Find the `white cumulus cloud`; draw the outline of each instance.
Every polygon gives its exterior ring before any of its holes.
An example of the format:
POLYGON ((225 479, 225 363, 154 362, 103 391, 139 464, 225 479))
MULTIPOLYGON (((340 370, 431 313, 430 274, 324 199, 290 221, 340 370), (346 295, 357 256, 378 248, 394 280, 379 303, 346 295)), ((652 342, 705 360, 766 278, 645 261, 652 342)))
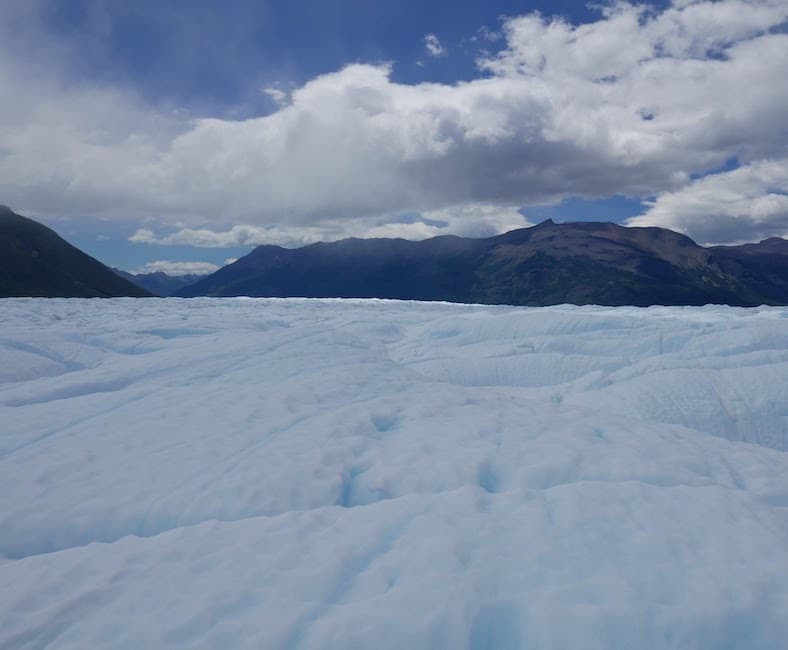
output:
POLYGON ((437 57, 441 56, 445 54, 445 49, 437 36, 433 32, 425 35, 424 39, 425 49, 430 56, 437 57))
MULTIPOLYGON (((453 214, 450 230, 474 230, 480 204, 507 216, 524 206, 557 202, 566 197, 602 198, 614 195, 666 197, 706 186, 694 179, 736 157, 745 166, 783 160, 788 142, 784 110, 788 103, 788 4, 782 0, 724 0, 677 3, 661 11, 619 2, 608 7, 596 22, 579 25, 532 14, 505 20, 500 52, 480 58, 478 78, 455 84, 393 82, 389 65, 356 64, 316 77, 291 93, 288 102, 271 115, 241 120, 184 118, 181 114, 153 109, 128 90, 65 85, 11 56, 0 56, 0 95, 16 98, 0 104, 0 194, 4 202, 30 214, 162 216, 161 225, 183 223, 180 232, 162 237, 144 229, 134 235, 135 241, 191 242, 195 245, 243 245, 273 241, 307 241, 316 236, 388 231, 414 235, 430 231, 429 223, 394 226, 390 215, 439 211, 453 214)), ((704 216, 705 240, 746 239, 753 220, 739 219, 737 230, 722 218, 723 199, 704 216)))
POLYGON ((274 102, 277 106, 281 107, 287 105, 288 97, 287 93, 276 87, 267 87, 263 89, 263 93, 270 97, 274 102))
POLYGON ((683 188, 658 195, 644 214, 629 220, 628 225, 645 226, 659 226, 685 233, 702 244, 736 243, 776 236, 788 238, 788 159, 755 162, 731 171, 706 176, 683 188))

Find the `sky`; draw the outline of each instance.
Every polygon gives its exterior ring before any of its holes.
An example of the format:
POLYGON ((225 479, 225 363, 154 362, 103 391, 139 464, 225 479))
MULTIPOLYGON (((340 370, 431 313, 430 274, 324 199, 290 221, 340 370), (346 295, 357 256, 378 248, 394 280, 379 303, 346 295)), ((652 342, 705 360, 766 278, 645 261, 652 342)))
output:
POLYGON ((704 244, 732 244, 788 234, 788 0, 675 0, 656 3, 486 0, 336 0, 170 0, 4 0, 0 5, 0 202, 53 228, 70 241, 107 264, 133 271, 208 272, 264 243, 294 246, 351 236, 392 236, 418 239, 443 234, 486 236, 543 221, 600 220, 672 228, 704 244))

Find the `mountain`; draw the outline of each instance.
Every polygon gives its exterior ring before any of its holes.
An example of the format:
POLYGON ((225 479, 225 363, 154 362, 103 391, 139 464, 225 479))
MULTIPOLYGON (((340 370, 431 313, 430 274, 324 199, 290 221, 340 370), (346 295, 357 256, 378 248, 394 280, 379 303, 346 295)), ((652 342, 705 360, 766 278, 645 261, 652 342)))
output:
POLYGON ((180 296, 369 297, 524 305, 544 305, 565 303, 613 305, 699 305, 713 303, 737 305, 788 304, 788 240, 772 239, 748 246, 703 248, 682 234, 659 228, 630 228, 610 223, 592 222, 556 224, 549 220, 533 227, 520 229, 483 240, 443 236, 417 242, 398 239, 350 239, 290 249, 267 245, 258 247, 249 254, 175 294, 180 296))
POLYGON ((116 268, 112 268, 113 271, 122 277, 138 286, 143 288, 157 296, 165 297, 173 294, 177 291, 190 285, 206 277, 204 274, 189 274, 176 276, 172 276, 160 271, 150 273, 134 274, 116 268))
POLYGON ((136 297, 151 296, 149 292, 120 277, 107 267, 70 244, 50 229, 32 220, 16 214, 6 206, 0 206, 0 297, 32 296, 37 297, 108 297, 131 296, 136 297))
POLYGON ((719 246, 711 249, 719 260, 726 273, 738 278, 752 288, 757 294, 775 297, 774 304, 786 304, 788 300, 788 240, 776 237, 772 237, 755 244, 746 244, 738 246, 719 246))

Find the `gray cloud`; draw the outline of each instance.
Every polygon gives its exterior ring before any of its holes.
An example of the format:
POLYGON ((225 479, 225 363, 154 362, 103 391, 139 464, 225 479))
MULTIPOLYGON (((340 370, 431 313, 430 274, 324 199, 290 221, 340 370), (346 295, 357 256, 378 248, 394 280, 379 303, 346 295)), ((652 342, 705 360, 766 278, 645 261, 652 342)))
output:
POLYGON ((534 15, 513 18, 504 23, 505 45, 499 53, 479 60, 480 78, 466 83, 405 85, 392 82, 388 66, 356 64, 314 79, 292 92, 288 103, 271 115, 247 120, 185 119, 177 113, 153 110, 128 90, 63 86, 55 79, 21 74, 18 57, 0 57, 0 94, 19 98, 0 107, 0 194, 5 202, 31 213, 156 217, 163 223, 180 223, 179 232, 161 237, 149 230, 135 233, 134 241, 202 245, 308 241, 314 238, 402 231, 404 236, 473 229, 473 223, 508 227, 510 219, 480 221, 478 206, 510 216, 519 206, 560 201, 563 197, 659 196, 644 218, 691 229, 703 222, 703 239, 714 242, 741 236, 756 222, 739 217, 733 230, 712 196, 706 204, 707 214, 678 219, 679 199, 712 183, 691 180, 736 156, 745 165, 768 165, 783 159, 788 141, 784 111, 788 101, 788 34, 778 29, 788 18, 788 5, 781 0, 723 0, 719 2, 680 2, 659 13, 625 3, 613 4, 597 22, 578 26, 534 15), (391 215, 432 211, 454 215, 447 230, 426 224, 396 224, 391 215))

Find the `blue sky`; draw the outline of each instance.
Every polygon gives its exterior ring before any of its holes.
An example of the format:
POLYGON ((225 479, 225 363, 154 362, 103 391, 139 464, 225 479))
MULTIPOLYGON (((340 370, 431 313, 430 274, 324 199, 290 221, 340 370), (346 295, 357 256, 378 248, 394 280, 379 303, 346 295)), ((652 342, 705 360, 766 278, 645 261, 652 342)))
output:
POLYGON ((480 30, 499 31, 502 17, 535 11, 562 16, 573 22, 587 22, 600 16, 583 2, 565 0, 532 2, 505 0, 494 2, 465 2, 405 0, 374 2, 367 0, 234 1, 192 0, 166 2, 146 0, 125 1, 62 0, 48 4, 43 14, 45 30, 76 43, 72 64, 75 76, 112 83, 120 81, 132 85, 150 100, 171 102, 207 114, 225 117, 255 115, 275 108, 256 88, 276 84, 299 86, 317 75, 332 72, 352 62, 395 61, 392 79, 406 84, 426 81, 453 82, 477 77, 475 62, 480 47, 495 48, 495 42, 479 43, 480 30), (447 56, 426 61, 424 36, 433 33, 447 49, 447 56))
POLYGON ((189 262, 220 265, 262 243, 294 245, 351 235, 423 237, 450 232, 478 237, 551 218, 557 221, 590 219, 675 228, 705 243, 744 241, 788 233, 787 124, 779 106, 786 106, 786 3, 782 0, 676 0, 671 3, 589 5, 571 1, 425 2, 215 1, 11 0, 0 7, 0 92, 18 98, 0 112, 0 201, 47 224, 107 264, 137 270, 152 262, 189 262))

